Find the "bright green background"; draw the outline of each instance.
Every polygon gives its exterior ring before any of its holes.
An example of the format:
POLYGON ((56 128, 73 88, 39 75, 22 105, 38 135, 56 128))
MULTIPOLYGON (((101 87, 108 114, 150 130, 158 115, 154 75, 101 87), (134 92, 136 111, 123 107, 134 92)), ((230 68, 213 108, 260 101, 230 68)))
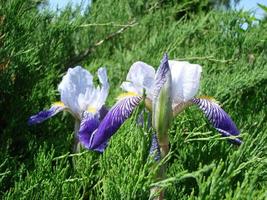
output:
POLYGON ((135 125, 135 115, 125 123, 113 138, 104 154, 87 151, 77 155, 71 155, 74 121, 69 114, 61 114, 39 125, 28 127, 27 120, 29 116, 49 106, 60 98, 56 89, 67 68, 80 64, 93 73, 101 66, 107 67, 111 88, 107 103, 110 107, 115 102, 115 98, 120 92, 119 85, 125 79, 128 69, 134 61, 141 60, 157 67, 164 52, 168 52, 170 58, 186 60, 203 65, 201 85, 199 95, 214 96, 231 116, 240 130, 244 143, 238 148, 228 143, 213 129, 200 111, 194 106, 175 118, 170 131, 171 153, 168 158, 167 179, 159 184, 166 188, 165 199, 267 199, 267 128, 266 124, 267 98, 267 27, 266 20, 260 21, 256 26, 248 13, 225 10, 212 10, 213 6, 205 1, 183 1, 179 5, 173 1, 160 1, 152 0, 144 2, 140 0, 116 1, 112 0, 94 1, 91 8, 81 16, 80 10, 72 11, 69 7, 60 14, 39 10, 37 1, 11 0, 7 1, 1 0, 0 7, 0 133, 0 196, 4 199, 148 199, 150 187, 156 182, 153 178, 155 171, 152 160, 148 158, 151 133, 135 125), (133 20, 137 23, 125 31, 101 44, 79 62, 72 62, 89 47, 119 29, 124 25, 133 20), (249 28, 245 31, 239 27, 246 22, 249 28))

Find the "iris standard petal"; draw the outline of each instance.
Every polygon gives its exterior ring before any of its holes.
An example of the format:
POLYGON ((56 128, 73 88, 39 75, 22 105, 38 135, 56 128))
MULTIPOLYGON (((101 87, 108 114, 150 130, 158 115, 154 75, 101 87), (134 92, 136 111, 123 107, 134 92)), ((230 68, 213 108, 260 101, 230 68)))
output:
MULTIPOLYGON (((137 62, 136 62, 131 66, 129 71, 127 75, 126 81, 133 83, 133 86, 136 86, 136 90, 138 90, 138 94, 141 95, 143 94, 143 89, 145 89, 147 93, 148 96, 152 94, 149 93, 153 90, 152 89, 154 83, 155 73, 155 69, 151 66, 143 62, 139 61, 137 62)), ((131 91, 127 90, 125 91, 132 92, 137 92, 135 91, 131 91)))
POLYGON ((128 96, 120 100, 112 107, 103 120, 100 124, 97 130, 93 133, 91 143, 91 148, 95 149, 106 143, 109 139, 120 127, 126 119, 128 119, 135 108, 141 101, 142 97, 140 96, 128 96))
POLYGON ((104 88, 109 88, 108 78, 106 68, 102 67, 101 66, 98 70, 98 77, 100 82, 104 88))
POLYGON ((141 86, 139 86, 135 85, 131 82, 124 81, 121 85, 120 87, 125 91, 128 92, 132 92, 138 94, 140 94, 141 95, 144 88, 141 86))
MULTIPOLYGON (((240 133, 235 124, 230 117, 214 100, 207 98, 193 98, 191 101, 195 104, 199 106, 199 107, 204 113, 216 130, 222 134, 222 136, 228 137, 229 136, 236 136, 240 134, 240 133)), ((236 144, 241 144, 242 142, 239 138, 234 138, 229 140, 236 144)))
POLYGON ((31 125, 40 123, 52 117, 58 113, 64 110, 65 108, 66 110, 66 106, 61 102, 57 102, 53 104, 50 109, 41 111, 35 115, 31 116, 28 120, 28 124, 31 125))
POLYGON ((201 66, 197 64, 192 64, 188 62, 182 61, 169 60, 169 63, 171 71, 172 78, 172 82, 173 88, 172 86, 173 102, 175 104, 177 104, 181 102, 185 102, 189 100, 195 96, 198 90, 200 82, 200 78, 202 70, 201 66))
POLYGON ((78 66, 74 68, 69 68, 66 75, 63 78, 61 82, 58 87, 58 91, 60 92, 61 96, 61 101, 72 110, 73 114, 74 113, 80 114, 87 106, 87 99, 85 94, 87 93, 91 93, 91 90, 93 90, 93 77, 88 71, 84 69, 80 66, 78 66))
POLYGON ((101 68, 98 69, 98 77, 101 84, 102 85, 100 89, 99 85, 95 90, 94 88, 94 93, 88 93, 88 108, 94 108, 96 112, 98 112, 104 104, 108 95, 109 90, 109 86, 107 74, 106 68, 101 67, 101 68))

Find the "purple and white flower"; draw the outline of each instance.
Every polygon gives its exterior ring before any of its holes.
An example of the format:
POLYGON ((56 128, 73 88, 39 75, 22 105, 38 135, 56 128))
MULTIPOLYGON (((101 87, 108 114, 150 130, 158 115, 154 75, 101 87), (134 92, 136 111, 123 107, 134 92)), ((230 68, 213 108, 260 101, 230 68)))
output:
MULTIPOLYGON (((58 91, 60 92, 61 101, 52 104, 51 108, 47 110, 42 111, 34 115, 29 118, 28 123, 31 125, 40 123, 46 120, 60 112, 64 110, 70 112, 74 118, 76 122, 75 133, 81 144, 87 148, 91 148, 88 145, 91 135, 98 127, 101 121, 107 113, 107 110, 104 106, 109 90, 109 86, 106 69, 104 68, 98 68, 98 77, 100 82, 102 86, 95 87, 93 83, 93 76, 86 70, 79 66, 76 67, 68 69, 67 74, 63 78, 61 82, 58 87, 58 91)), ((103 151, 105 147, 103 144, 101 147, 91 150, 103 151)))
MULTIPOLYGON (((142 100, 144 100, 146 106, 152 113, 152 123, 157 132, 166 132, 170 123, 172 117, 176 116, 184 109, 193 104, 197 105, 202 110, 216 130, 220 132, 224 136, 235 136, 239 135, 239 131, 229 115, 214 101, 208 98, 196 98, 195 96, 199 88, 200 80, 202 69, 200 65, 182 61, 168 60, 167 54, 165 54, 159 68, 156 73, 153 67, 143 62, 139 61, 132 65, 127 75, 126 81, 122 83, 121 87, 125 92, 118 97, 118 101, 110 110, 98 127, 94 132, 90 142, 91 147, 96 148, 104 143, 106 144, 109 139, 120 127, 142 100)), ((242 144, 241 140, 237 138, 229 138, 229 140, 236 144, 242 144)))

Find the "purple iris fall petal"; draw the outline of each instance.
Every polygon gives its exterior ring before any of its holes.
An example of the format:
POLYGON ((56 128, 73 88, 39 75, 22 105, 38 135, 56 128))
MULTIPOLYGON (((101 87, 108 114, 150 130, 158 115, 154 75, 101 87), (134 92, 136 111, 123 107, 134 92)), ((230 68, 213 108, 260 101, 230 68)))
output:
POLYGON ((117 102, 110 110, 100 124, 98 128, 92 135, 90 146, 91 150, 92 149, 100 148, 100 146, 106 143, 109 139, 120 127, 126 119, 128 119, 135 108, 140 102, 142 98, 141 96, 129 96, 131 97, 126 97, 117 102))
MULTIPOLYGON (((95 116, 91 115, 90 116, 84 117, 81 122, 80 127, 78 134, 79 140, 82 145, 86 148, 89 149, 96 150, 98 149, 92 149, 90 143, 91 145, 91 140, 93 132, 97 129, 100 123, 98 119, 95 116)), ((99 151, 101 151, 101 152, 105 149, 99 151)))
MULTIPOLYGON (((208 119, 217 131, 221 133, 223 137, 236 136, 240 134, 240 133, 235 124, 227 113, 216 103, 211 100, 203 98, 194 98, 193 97, 192 102, 199 106, 199 107, 204 113, 208 119)), ((236 144, 241 144, 242 142, 240 139, 236 138, 232 139, 228 139, 232 142, 236 144)))
POLYGON ((109 111, 107 107, 106 109, 106 106, 102 106, 100 110, 99 111, 99 117, 100 121, 102 121, 108 112, 109 111))
POLYGON ((65 108, 66 107, 62 106, 53 105, 50 109, 41 111, 35 115, 31 116, 28 120, 28 124, 31 125, 40 123, 52 117, 58 113, 64 110, 65 108))

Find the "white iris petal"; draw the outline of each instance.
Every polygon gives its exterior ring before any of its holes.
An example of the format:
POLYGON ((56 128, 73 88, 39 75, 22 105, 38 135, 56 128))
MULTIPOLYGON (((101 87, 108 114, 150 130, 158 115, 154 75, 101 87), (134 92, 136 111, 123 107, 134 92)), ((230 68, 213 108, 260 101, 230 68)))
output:
POLYGON ((95 109, 95 111, 99 111, 104 104, 106 99, 108 95, 109 87, 108 79, 106 69, 104 68, 99 68, 98 71, 98 76, 99 80, 102 85, 101 89, 98 85, 98 87, 94 89, 93 94, 90 94, 90 97, 88 101, 88 106, 95 109))
POLYGON ((126 91, 128 92, 132 92, 136 94, 140 94, 143 89, 143 87, 141 86, 137 86, 135 85, 131 82, 124 82, 121 84, 121 88, 126 91))
POLYGON ((200 78, 202 70, 201 66, 197 64, 190 64, 189 62, 183 61, 179 61, 169 60, 169 64, 171 71, 173 88, 172 89, 173 99, 173 103, 177 103, 186 102, 195 96, 198 90, 200 82, 200 78))
POLYGON ((58 91, 60 92, 61 96, 61 101, 77 116, 81 118, 82 112, 88 109, 88 106, 93 107, 95 111, 98 111, 104 104, 108 94, 109 87, 106 70, 105 68, 100 68, 98 71, 98 75, 103 88, 95 88, 93 82, 93 76, 86 70, 79 66, 68 69, 67 74, 63 78, 61 82, 58 87, 58 91))
POLYGON ((63 78, 61 82, 58 87, 58 91, 60 92, 61 96, 61 100, 66 106, 70 108, 72 112, 73 112, 79 116, 82 111, 85 106, 86 108, 86 102, 84 96, 85 92, 92 89, 93 85, 93 77, 88 71, 84 69, 80 66, 78 66, 74 68, 69 68, 66 75, 63 78))
POLYGON ((155 75, 155 69, 151 66, 143 62, 139 61, 133 64, 128 72, 126 80, 132 83, 132 85, 128 84, 124 82, 121 87, 127 91, 130 92, 135 92, 140 95, 144 94, 143 93, 143 89, 145 89, 148 96, 151 96, 153 91, 153 87, 155 75))
POLYGON ((108 79, 107 74, 107 72, 105 68, 100 68, 98 71, 98 75, 100 82, 102 85, 101 89, 99 94, 97 103, 98 103, 96 107, 97 107, 98 111, 103 106, 108 95, 109 87, 108 79))

